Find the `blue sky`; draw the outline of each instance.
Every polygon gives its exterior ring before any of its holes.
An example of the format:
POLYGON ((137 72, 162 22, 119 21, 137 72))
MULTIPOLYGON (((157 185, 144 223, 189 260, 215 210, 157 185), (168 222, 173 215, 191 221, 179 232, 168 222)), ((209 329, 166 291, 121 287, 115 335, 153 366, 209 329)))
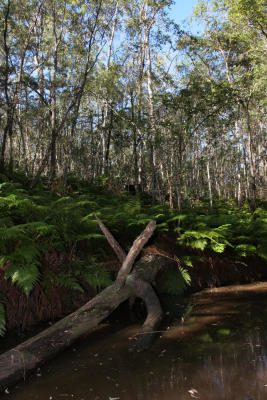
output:
POLYGON ((198 2, 198 0, 175 0, 175 4, 171 7, 171 10, 169 14, 172 19, 182 27, 186 28, 194 33, 198 33, 202 29, 195 23, 193 23, 189 28, 188 23, 183 24, 184 19, 190 19, 188 18, 192 13, 194 8, 198 2))

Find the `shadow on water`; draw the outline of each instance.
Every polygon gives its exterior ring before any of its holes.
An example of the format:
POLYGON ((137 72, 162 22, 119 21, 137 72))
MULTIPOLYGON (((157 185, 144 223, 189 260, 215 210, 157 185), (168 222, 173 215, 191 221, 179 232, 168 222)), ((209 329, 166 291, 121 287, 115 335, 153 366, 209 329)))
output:
POLYGON ((162 332, 150 351, 139 353, 131 351, 139 327, 133 325, 117 331, 107 326, 100 328, 83 342, 70 349, 39 371, 25 383, 20 384, 7 396, 11 400, 108 400, 112 399, 129 400, 188 400, 192 399, 215 400, 267 400, 267 300, 267 291, 258 286, 260 296, 255 296, 255 288, 252 299, 247 297, 248 293, 238 296, 230 291, 215 293, 205 291, 191 298, 191 314, 183 323, 175 321, 162 332))

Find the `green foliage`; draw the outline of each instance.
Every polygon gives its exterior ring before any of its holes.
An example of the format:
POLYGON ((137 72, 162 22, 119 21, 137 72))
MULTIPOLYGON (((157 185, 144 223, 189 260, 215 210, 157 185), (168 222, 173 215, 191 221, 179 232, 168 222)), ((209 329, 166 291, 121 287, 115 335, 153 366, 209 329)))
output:
POLYGON ((182 234, 178 240, 179 243, 184 246, 189 247, 193 249, 199 249, 203 251, 207 248, 209 248, 215 252, 219 253, 223 253, 227 245, 231 246, 231 244, 227 241, 225 237, 227 229, 229 226, 229 224, 223 225, 216 228, 209 228, 205 223, 200 223, 195 225, 198 230, 187 230, 182 234))
POLYGON ((77 290, 83 292, 83 290, 76 278, 73 274, 69 273, 61 273, 63 272, 56 274, 55 273, 51 273, 48 275, 43 283, 44 288, 50 287, 54 284, 57 286, 63 287, 72 290, 77 290))
POLYGON ((203 257, 194 255, 189 255, 185 256, 181 256, 180 258, 180 262, 184 265, 188 267, 193 267, 195 262, 201 262, 203 261, 203 257))
POLYGON ((249 244, 240 244, 235 247, 237 254, 238 254, 243 257, 246 257, 250 255, 255 255, 257 251, 257 250, 256 246, 249 244))
POLYGON ((226 252, 231 253, 233 258, 237 262, 242 262, 242 258, 250 256, 257 256, 267 260, 267 212, 264 207, 258 208, 252 215, 248 206, 237 207, 234 203, 226 203, 217 201, 214 208, 211 212, 206 202, 199 203, 195 208, 184 210, 184 214, 177 214, 168 220, 169 224, 178 234, 178 244, 199 252, 210 251, 222 254, 226 252), (175 226, 172 224, 179 224, 175 226))
POLYGON ((186 269, 179 266, 176 270, 172 270, 166 271, 165 276, 166 281, 165 282, 165 288, 164 288, 166 292, 172 295, 177 295, 182 293, 186 290, 187 286, 191 284, 191 279, 190 275, 186 269))
POLYGON ((11 278, 13 284, 17 284, 19 286, 18 287, 22 288, 27 296, 28 296, 34 287, 35 284, 38 280, 40 276, 40 273, 36 265, 32 264, 27 264, 20 266, 13 264, 7 268, 5 276, 7 280, 8 279, 11 278))
POLYGON ((105 268, 101 266, 83 266, 77 269, 77 268, 70 272, 66 273, 62 272, 58 273, 49 273, 43 281, 42 285, 45 289, 49 289, 54 285, 66 288, 72 290, 77 290, 83 293, 83 289, 79 282, 81 279, 85 281, 93 288, 97 290, 107 287, 113 283, 110 272, 105 268))
MULTIPOLYGON (((40 186, 30 193, 20 184, 9 182, 0 183, 0 265, 5 271, 5 278, 20 288, 29 296, 37 281, 46 289, 59 286, 74 290, 83 291, 81 281, 85 281, 98 290, 112 283, 110 272, 97 264, 97 260, 103 257, 104 248, 103 243, 107 245, 94 217, 94 212, 98 215, 126 250, 150 220, 157 221, 157 232, 177 232, 177 245, 181 247, 184 255, 179 257, 180 263, 176 271, 167 271, 165 289, 172 294, 182 293, 190 284, 190 275, 187 269, 199 261, 205 253, 231 254, 232 259, 237 263, 245 265, 247 256, 257 256, 267 260, 267 211, 264 205, 256 210, 253 215, 246 204, 239 209, 233 202, 216 202, 211 212, 207 201, 199 202, 192 208, 184 209, 182 214, 176 210, 159 204, 151 205, 143 194, 132 196, 124 192, 120 197, 105 189, 103 181, 96 186, 88 186, 77 183, 77 190, 62 197, 40 186), (68 261, 58 269, 43 275, 43 253, 56 252, 69 255, 68 261), (86 253, 96 257, 85 264, 73 265, 73 256, 77 256, 82 248, 82 259, 86 253), (184 254, 186 249, 188 249, 188 254, 184 254)), ((1 307, 0 328, 3 333, 5 324, 3 307, 1 307)))
POLYGON ((92 287, 97 290, 104 288, 112 284, 113 282, 111 278, 111 273, 105 268, 101 266, 91 266, 87 267, 83 267, 83 268, 76 271, 75 272, 76 275, 81 277, 92 287))

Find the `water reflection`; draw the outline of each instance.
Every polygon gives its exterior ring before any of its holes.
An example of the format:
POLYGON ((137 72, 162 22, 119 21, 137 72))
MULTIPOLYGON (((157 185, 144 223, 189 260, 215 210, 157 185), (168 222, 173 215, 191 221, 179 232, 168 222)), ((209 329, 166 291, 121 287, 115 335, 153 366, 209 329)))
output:
POLYGON ((192 399, 215 400, 267 400, 267 343, 266 339, 267 323, 267 310, 264 300, 255 300, 251 302, 241 300, 221 299, 211 300, 207 298, 197 300, 192 316, 182 325, 173 325, 159 338, 149 352, 138 354, 130 351, 133 344, 132 338, 138 328, 132 326, 108 335, 105 331, 89 338, 86 343, 82 343, 59 357, 41 370, 41 376, 34 376, 27 384, 21 384, 8 396, 10 400, 57 400, 61 399, 88 400, 107 400, 116 398, 122 400, 188 400, 192 399))

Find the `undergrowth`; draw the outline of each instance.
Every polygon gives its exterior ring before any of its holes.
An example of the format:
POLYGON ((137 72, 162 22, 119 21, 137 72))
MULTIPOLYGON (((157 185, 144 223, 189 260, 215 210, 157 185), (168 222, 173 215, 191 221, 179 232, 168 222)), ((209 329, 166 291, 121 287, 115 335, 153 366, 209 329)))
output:
MULTIPOLYGON (((167 289, 171 294, 183 291, 190 282, 188 267, 192 267, 197 259, 206 252, 229 254, 235 262, 245 265, 246 257, 255 255, 267 261, 267 206, 263 203, 252 215, 247 204, 239 208, 234 202, 218 201, 211 212, 206 201, 201 202, 193 208, 186 209, 181 213, 164 205, 148 205, 147 196, 142 193, 132 196, 127 193, 116 195, 102 186, 78 185, 66 195, 49 190, 42 185, 33 190, 27 190, 23 184, 6 180, 0 186, 0 269, 5 270, 5 279, 21 288, 29 297, 37 281, 47 292, 53 285, 66 287, 75 290, 83 291, 81 280, 85 281, 98 290, 112 283, 110 271, 98 265, 105 250, 106 242, 94 217, 94 212, 98 215, 127 251, 130 247, 132 242, 150 220, 157 220, 157 232, 177 232, 177 246, 190 250, 189 254, 195 251, 194 255, 183 256, 179 259, 176 275, 172 271, 166 274, 167 289), (44 276, 42 259, 45 254, 55 250, 68 254, 68 261, 61 271, 52 271, 44 276), (89 260, 82 262, 73 262, 80 252, 89 254, 89 260)), ((5 333, 5 324, 4 301, 0 299, 0 335, 5 333)))

